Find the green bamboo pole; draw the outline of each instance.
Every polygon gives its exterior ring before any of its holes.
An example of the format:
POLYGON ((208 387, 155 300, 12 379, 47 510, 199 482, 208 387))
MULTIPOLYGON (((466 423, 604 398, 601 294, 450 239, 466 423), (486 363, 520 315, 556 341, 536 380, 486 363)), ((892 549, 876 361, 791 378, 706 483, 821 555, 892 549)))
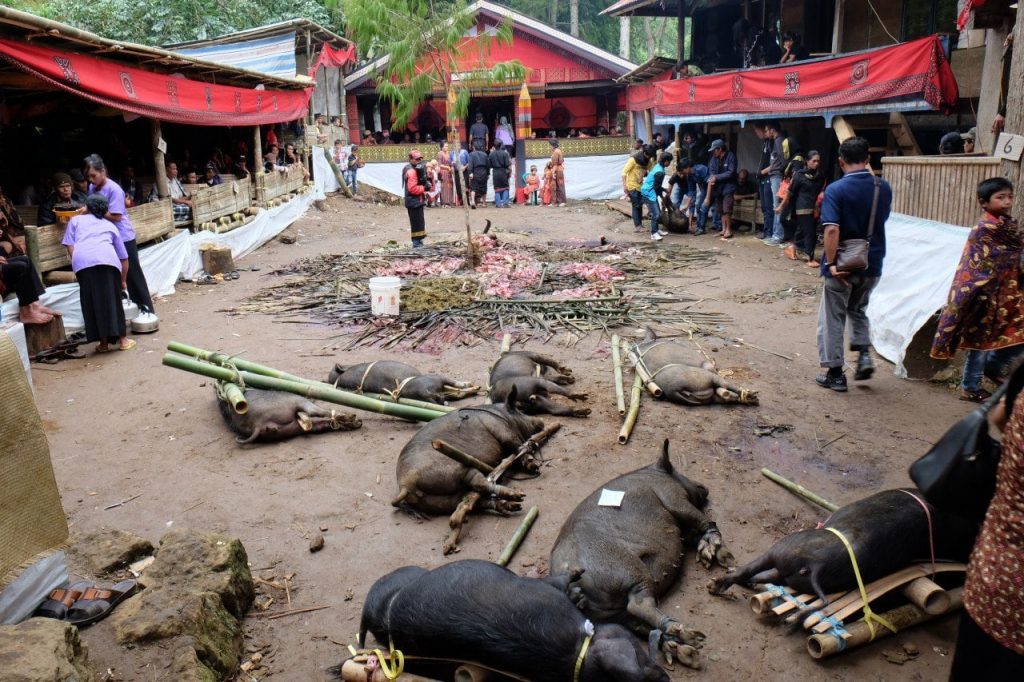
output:
POLYGON ((783 477, 766 468, 762 468, 761 473, 766 477, 797 495, 802 497, 815 504, 822 507, 830 512, 836 511, 839 507, 798 484, 783 477))
POLYGON ((242 415, 248 411, 249 405, 245 398, 243 389, 235 383, 226 382, 222 382, 220 386, 224 398, 231 406, 235 413, 242 415))
POLYGON ((621 356, 619 342, 619 337, 617 334, 612 336, 611 341, 611 347, 613 363, 614 379, 614 384, 617 408, 619 412, 620 416, 625 415, 626 411, 624 393, 622 366, 621 356))
POLYGON ((371 412, 380 413, 417 421, 430 421, 444 415, 446 413, 381 401, 336 389, 326 384, 282 379, 206 363, 197 360, 168 353, 163 358, 164 365, 223 381, 227 381, 263 389, 283 391, 371 412))
POLYGON ((494 469, 494 467, 448 443, 440 439, 436 439, 432 441, 432 447, 439 452, 466 466, 476 469, 486 475, 491 473, 494 469))
POLYGON ((528 512, 526 516, 521 523, 495 563, 500 566, 506 567, 516 552, 538 516, 539 510, 537 506, 533 506, 528 512))
POLYGON ((622 427, 618 436, 618 443, 623 446, 628 442, 631 432, 635 424, 637 417, 643 390, 643 381, 639 373, 636 372, 631 392, 631 399, 629 409, 622 427))
MULTIPOLYGON (((312 385, 323 385, 324 383, 294 375, 260 364, 214 351, 209 351, 178 342, 173 341, 168 343, 167 349, 195 359, 204 360, 222 366, 232 366, 244 371, 285 380, 300 382, 312 385)), ((411 406, 445 413, 453 411, 459 408, 399 397, 397 401, 387 394, 366 393, 362 394, 335 388, 337 390, 355 395, 362 395, 377 400, 411 406)))

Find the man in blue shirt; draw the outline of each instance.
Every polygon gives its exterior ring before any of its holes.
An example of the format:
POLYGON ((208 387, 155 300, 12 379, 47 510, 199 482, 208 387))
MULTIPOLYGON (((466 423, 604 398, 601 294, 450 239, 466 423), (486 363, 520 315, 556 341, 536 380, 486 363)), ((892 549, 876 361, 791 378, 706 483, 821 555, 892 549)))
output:
POLYGON ((718 139, 713 142, 708 150, 711 155, 708 166, 709 175, 708 188, 712 195, 715 210, 714 217, 714 230, 722 232, 722 239, 731 239, 731 216, 734 205, 734 197, 736 189, 736 174, 737 164, 735 154, 729 151, 724 140, 718 139))
POLYGON ((817 329, 817 342, 820 363, 827 371, 815 379, 820 386, 842 392, 848 389, 843 367, 845 362, 844 335, 847 319, 851 328, 850 349, 859 353, 854 380, 867 380, 873 375, 874 367, 870 354, 870 329, 866 311, 871 292, 880 278, 885 254, 885 223, 890 213, 892 193, 889 183, 874 176, 870 169, 869 143, 863 137, 853 137, 840 144, 839 161, 844 177, 828 186, 825 191, 821 214, 824 231, 824 253, 820 265, 824 282, 817 329), (870 233, 867 269, 846 273, 835 266, 840 242, 852 239, 867 239, 870 233), (873 230, 868 228, 877 187, 877 200, 873 230))
POLYGON ((648 206, 651 224, 651 241, 660 241, 667 232, 659 228, 658 223, 660 212, 659 202, 663 191, 663 184, 665 173, 665 167, 671 163, 673 157, 670 153, 662 152, 659 156, 657 162, 644 178, 640 192, 648 206))

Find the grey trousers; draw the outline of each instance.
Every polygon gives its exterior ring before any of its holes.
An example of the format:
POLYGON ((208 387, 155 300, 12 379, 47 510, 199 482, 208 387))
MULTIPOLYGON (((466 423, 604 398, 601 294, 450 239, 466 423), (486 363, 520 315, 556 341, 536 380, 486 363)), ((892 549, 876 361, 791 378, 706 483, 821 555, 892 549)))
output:
POLYGON ((825 278, 819 310, 817 329, 817 342, 820 364, 824 368, 842 367, 845 361, 844 338, 845 329, 848 321, 850 326, 850 346, 867 349, 870 344, 870 329, 866 311, 871 292, 878 282, 879 277, 866 277, 862 275, 849 275, 846 285, 834 278, 825 278))

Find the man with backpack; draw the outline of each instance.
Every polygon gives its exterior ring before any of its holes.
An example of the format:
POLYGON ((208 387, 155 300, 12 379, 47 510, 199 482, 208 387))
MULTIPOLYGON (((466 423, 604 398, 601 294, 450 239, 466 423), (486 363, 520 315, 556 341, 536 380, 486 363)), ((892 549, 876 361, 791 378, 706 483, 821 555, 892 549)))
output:
MULTIPOLYGON (((762 170, 762 174, 768 176, 772 193, 773 211, 779 208, 782 200, 779 195, 783 179, 792 162, 802 158, 799 153, 797 143, 782 130, 778 121, 766 121, 765 126, 766 135, 773 143, 769 166, 762 170)), ((778 213, 774 213, 772 233, 770 237, 764 240, 765 244, 777 246, 783 244, 784 230, 782 216, 778 213)))

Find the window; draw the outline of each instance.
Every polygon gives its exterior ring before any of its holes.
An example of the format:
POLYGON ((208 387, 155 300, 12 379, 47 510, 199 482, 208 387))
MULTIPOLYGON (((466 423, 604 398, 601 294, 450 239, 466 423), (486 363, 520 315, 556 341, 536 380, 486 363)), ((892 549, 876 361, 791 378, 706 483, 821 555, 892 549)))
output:
POLYGON ((956 31, 955 25, 957 12, 957 0, 903 0, 902 40, 912 40, 937 33, 952 33, 956 31))

